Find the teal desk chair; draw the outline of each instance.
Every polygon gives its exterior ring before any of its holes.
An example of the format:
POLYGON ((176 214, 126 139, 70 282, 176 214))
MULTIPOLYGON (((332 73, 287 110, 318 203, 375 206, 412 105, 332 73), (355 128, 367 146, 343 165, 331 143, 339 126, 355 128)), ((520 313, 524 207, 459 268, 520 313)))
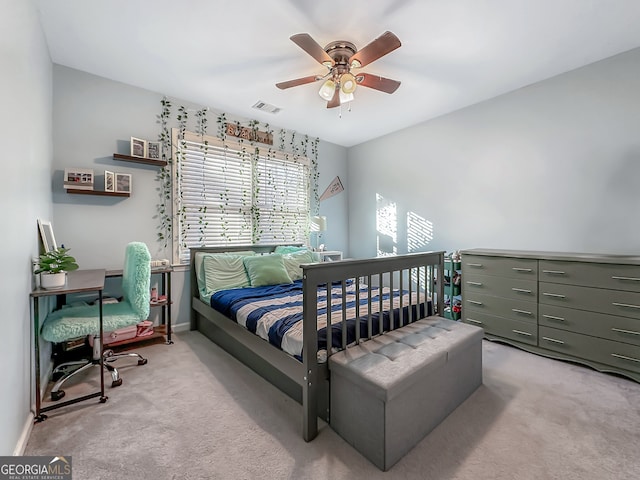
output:
MULTIPOLYGON (((100 355, 104 358, 103 365, 112 375, 112 388, 121 385, 122 381, 116 368, 110 364, 119 358, 126 357, 136 357, 139 365, 147 364, 147 359, 136 353, 126 352, 114 354, 112 350, 102 351, 102 343, 99 337, 99 305, 68 306, 52 312, 48 315, 42 327, 42 338, 48 341, 57 343, 89 335, 94 336, 92 359, 64 363, 57 366, 51 377, 57 380, 51 392, 51 400, 60 400, 65 394, 61 387, 70 378, 94 366, 100 366, 100 355)), ((127 245, 125 253, 125 261, 122 278, 123 300, 117 303, 103 305, 103 332, 108 332, 139 323, 148 318, 150 309, 150 287, 151 269, 150 264, 151 256, 145 243, 133 242, 127 245)))

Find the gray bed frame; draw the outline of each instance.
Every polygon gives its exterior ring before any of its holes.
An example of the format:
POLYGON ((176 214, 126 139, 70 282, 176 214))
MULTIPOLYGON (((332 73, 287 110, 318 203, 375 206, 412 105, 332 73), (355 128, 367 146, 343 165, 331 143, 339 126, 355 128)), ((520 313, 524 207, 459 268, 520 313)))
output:
MULTIPOLYGON (((306 442, 316 437, 318 430, 317 416, 330 423, 329 398, 329 377, 328 362, 317 362, 318 336, 316 323, 317 309, 316 296, 318 287, 340 281, 344 290, 348 279, 357 279, 371 285, 377 284, 410 291, 426 293, 423 298, 425 316, 428 311, 427 296, 431 302, 433 314, 443 315, 444 306, 444 281, 434 282, 434 277, 444 279, 444 252, 430 252, 357 260, 346 260, 303 265, 303 349, 302 362, 272 345, 218 312, 200 299, 194 265, 196 252, 217 253, 252 250, 260 254, 272 253, 276 245, 242 245, 234 246, 192 248, 190 253, 192 310, 190 329, 196 329, 299 403, 303 406, 303 437, 306 442)), ((418 311, 419 304, 399 305, 407 308, 407 318, 400 317, 402 325, 419 319, 412 317, 412 310, 418 311)), ((369 317, 368 336, 360 338, 358 328, 356 341, 363 341, 371 337, 371 317, 369 317)), ((336 324, 329 311, 327 323, 336 324)), ((343 314, 342 325, 346 329, 346 319, 343 314)), ((331 344, 331 337, 328 332, 327 344, 331 344)), ((342 348, 346 348, 344 339, 342 348)))

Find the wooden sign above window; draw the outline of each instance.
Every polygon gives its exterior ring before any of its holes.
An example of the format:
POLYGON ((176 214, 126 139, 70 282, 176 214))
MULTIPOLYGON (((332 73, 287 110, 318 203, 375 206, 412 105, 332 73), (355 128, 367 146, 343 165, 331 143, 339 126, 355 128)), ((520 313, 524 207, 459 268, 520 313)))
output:
POLYGON ((243 127, 236 124, 228 123, 226 125, 226 135, 257 142, 270 145, 273 145, 273 135, 268 132, 255 130, 249 127, 243 127))

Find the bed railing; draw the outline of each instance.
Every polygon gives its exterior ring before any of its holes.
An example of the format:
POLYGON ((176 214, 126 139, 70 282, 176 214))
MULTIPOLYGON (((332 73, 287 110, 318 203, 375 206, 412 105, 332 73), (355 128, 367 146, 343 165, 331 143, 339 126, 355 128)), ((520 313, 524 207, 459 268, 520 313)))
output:
MULTIPOLYGON (((317 389, 321 379, 317 356, 318 344, 318 329, 317 320, 318 314, 317 293, 319 288, 327 288, 327 357, 332 354, 332 325, 336 323, 331 319, 331 286, 339 282, 342 289, 341 327, 342 349, 347 348, 347 313, 345 292, 349 281, 366 283, 370 287, 374 285, 389 287, 392 292, 396 288, 409 291, 407 305, 403 304, 403 296, 399 296, 399 304, 396 308, 390 299, 388 308, 389 320, 386 330, 393 330, 428 315, 428 306, 431 301, 433 314, 442 315, 444 310, 444 252, 424 252, 391 257, 383 257, 361 260, 351 260, 303 265, 303 362, 304 366, 303 403, 304 420, 303 425, 303 435, 306 442, 317 436, 317 389), (397 307, 397 319, 393 312, 397 307), (434 282, 435 277, 440 281, 434 282)), ((355 328, 355 343, 383 334, 383 315, 387 310, 380 294, 377 329, 373 324, 371 288, 366 288, 367 327, 363 338, 359 322, 355 328)), ((356 318, 360 317, 361 290, 357 287, 355 295, 356 318)))

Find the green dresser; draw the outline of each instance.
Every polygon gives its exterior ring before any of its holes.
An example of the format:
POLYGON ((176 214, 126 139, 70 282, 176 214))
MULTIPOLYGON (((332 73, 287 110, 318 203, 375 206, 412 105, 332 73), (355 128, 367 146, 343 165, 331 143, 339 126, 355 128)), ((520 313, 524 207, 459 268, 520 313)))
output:
POLYGON ((640 382, 640 257, 630 256, 506 250, 471 249, 462 251, 462 321, 484 328, 486 339, 501 341, 524 349, 531 352, 582 363, 601 371, 621 374, 640 382))

